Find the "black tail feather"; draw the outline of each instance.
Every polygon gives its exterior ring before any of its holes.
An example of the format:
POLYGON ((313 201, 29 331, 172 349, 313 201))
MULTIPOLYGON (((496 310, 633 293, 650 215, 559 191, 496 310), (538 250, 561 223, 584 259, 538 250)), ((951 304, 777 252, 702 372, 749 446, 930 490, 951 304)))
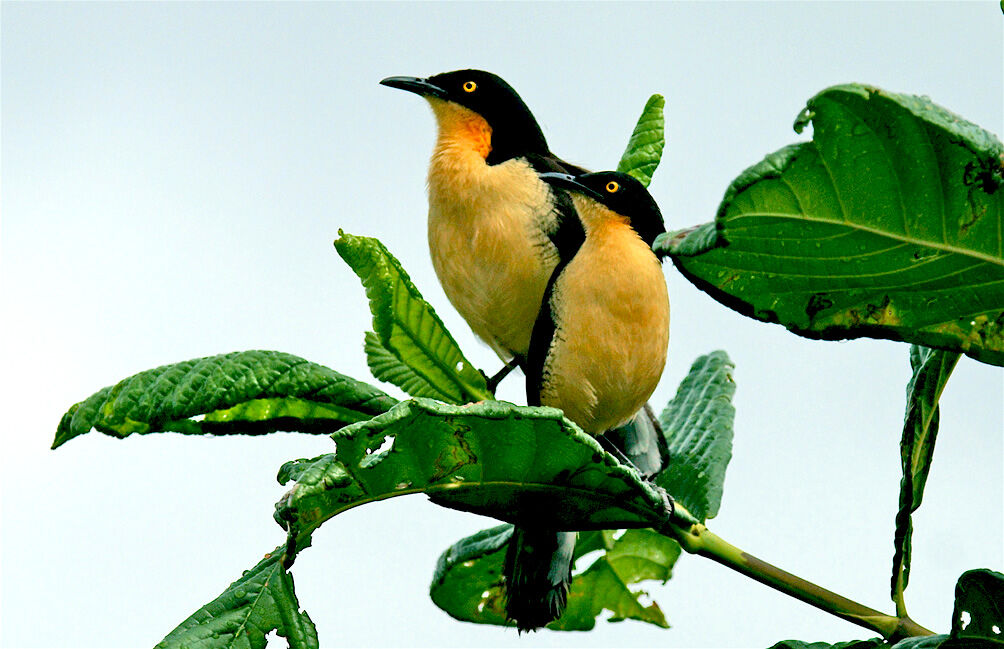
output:
POLYGON ((509 543, 503 567, 506 589, 505 607, 508 618, 514 622, 520 632, 536 630, 559 618, 567 603, 567 596, 572 579, 571 567, 577 533, 516 527, 509 543))

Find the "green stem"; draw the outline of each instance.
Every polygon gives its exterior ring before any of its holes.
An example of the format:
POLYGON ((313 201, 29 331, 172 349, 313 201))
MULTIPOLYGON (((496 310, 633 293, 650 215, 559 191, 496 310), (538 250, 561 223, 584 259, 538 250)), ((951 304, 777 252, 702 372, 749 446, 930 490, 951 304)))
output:
MULTIPOLYGON (((896 640, 907 637, 933 635, 933 632, 919 625, 905 615, 891 616, 860 604, 785 571, 759 559, 730 544, 710 531, 703 524, 694 524, 689 526, 672 523, 663 528, 662 532, 675 538, 688 553, 696 554, 709 558, 768 586, 843 619, 879 633, 888 640, 896 640)), ((677 514, 689 515, 684 511, 677 514)))

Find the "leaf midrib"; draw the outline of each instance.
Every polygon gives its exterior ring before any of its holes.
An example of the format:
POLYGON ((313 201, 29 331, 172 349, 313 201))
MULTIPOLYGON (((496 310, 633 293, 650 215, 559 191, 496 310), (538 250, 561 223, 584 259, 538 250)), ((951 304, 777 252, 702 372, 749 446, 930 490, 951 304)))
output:
MULTIPOLYGON (((970 249, 961 248, 945 243, 940 243, 886 231, 849 221, 838 221, 816 217, 806 214, 793 214, 777 212, 767 212, 757 211, 727 216, 728 220, 737 220, 746 218, 771 217, 796 221, 805 221, 846 227, 878 236, 947 252, 987 262, 1004 269, 1004 259, 996 257, 970 249)), ((727 227, 724 238, 728 239, 727 227)))

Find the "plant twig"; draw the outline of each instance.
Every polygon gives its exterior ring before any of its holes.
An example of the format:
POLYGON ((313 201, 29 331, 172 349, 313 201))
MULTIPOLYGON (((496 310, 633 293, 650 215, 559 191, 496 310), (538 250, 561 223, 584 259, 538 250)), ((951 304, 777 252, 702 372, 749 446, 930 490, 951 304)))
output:
POLYGON ((747 553, 725 541, 701 524, 682 525, 676 520, 663 527, 661 532, 675 538, 688 553, 704 556, 779 591, 850 622, 877 632, 888 640, 896 640, 908 637, 934 635, 932 631, 921 626, 907 616, 891 616, 865 606, 794 575, 747 553))

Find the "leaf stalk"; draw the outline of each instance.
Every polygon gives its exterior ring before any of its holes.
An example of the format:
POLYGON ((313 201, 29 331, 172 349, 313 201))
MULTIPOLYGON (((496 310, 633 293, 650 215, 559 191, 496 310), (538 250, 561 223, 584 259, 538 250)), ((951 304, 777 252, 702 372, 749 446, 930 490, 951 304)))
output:
POLYGON ((887 640, 896 640, 908 637, 934 635, 932 631, 923 627, 906 616, 891 616, 863 605, 787 572, 739 549, 707 529, 703 524, 694 524, 687 527, 674 522, 663 528, 662 532, 675 538, 687 552, 708 558, 790 596, 850 622, 879 633, 887 640))

